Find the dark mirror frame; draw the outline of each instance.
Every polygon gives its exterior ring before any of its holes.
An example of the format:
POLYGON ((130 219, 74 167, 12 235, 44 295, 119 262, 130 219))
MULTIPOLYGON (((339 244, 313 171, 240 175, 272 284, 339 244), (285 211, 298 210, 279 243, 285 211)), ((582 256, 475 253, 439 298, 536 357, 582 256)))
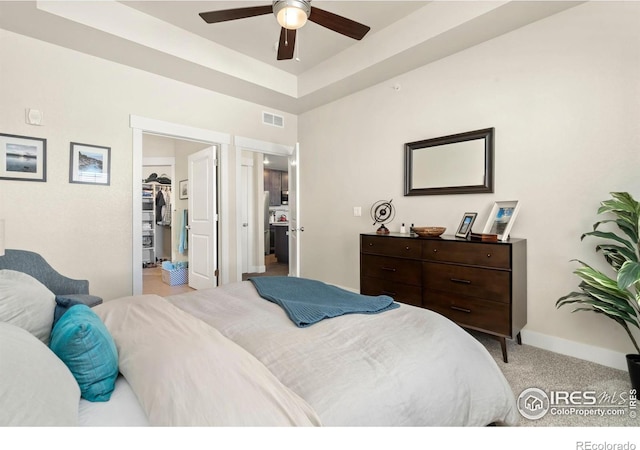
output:
POLYGON ((452 194, 485 193, 493 193, 494 189, 494 128, 489 128, 425 140, 405 144, 404 196, 429 195, 452 194), (479 185, 457 186, 438 187, 428 188, 412 188, 413 159, 413 152, 420 149, 437 146, 469 141, 471 140, 484 140, 484 148, 485 152, 484 165, 484 184, 479 185))

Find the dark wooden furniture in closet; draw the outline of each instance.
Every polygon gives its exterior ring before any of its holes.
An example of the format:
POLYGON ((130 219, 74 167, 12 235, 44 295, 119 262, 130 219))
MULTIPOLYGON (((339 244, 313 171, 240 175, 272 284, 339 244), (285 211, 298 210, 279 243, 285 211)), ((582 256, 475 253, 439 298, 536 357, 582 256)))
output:
POLYGON ((521 345, 520 331, 527 323, 526 240, 513 238, 505 242, 486 242, 460 239, 450 236, 431 238, 412 237, 406 234, 393 233, 386 235, 371 233, 360 235, 360 292, 366 295, 389 295, 396 301, 432 310, 445 316, 463 327, 483 332, 498 338, 501 343, 503 358, 507 363, 506 338, 514 339, 521 345))

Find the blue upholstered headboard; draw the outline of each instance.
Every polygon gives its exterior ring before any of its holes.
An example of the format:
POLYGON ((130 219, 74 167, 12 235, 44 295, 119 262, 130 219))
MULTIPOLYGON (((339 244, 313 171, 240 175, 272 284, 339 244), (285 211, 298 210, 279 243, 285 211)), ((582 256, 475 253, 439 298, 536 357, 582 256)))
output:
POLYGON ((89 282, 86 280, 76 280, 63 276, 50 266, 42 256, 32 251, 7 249, 4 256, 0 256, 0 269, 7 269, 22 272, 32 276, 43 284, 56 295, 65 294, 89 294, 89 282))

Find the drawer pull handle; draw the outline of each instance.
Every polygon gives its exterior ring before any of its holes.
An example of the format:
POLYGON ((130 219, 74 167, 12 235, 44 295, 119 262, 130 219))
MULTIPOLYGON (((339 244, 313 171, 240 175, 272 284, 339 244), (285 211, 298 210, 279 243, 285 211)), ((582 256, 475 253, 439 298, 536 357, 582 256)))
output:
POLYGON ((396 269, 394 268, 382 267, 382 270, 387 271, 396 272, 396 269))
POLYGON ((433 249, 433 252, 436 253, 437 253, 437 249, 433 249))
POLYGON ((491 256, 490 252, 488 255, 487 253, 487 257, 490 258, 491 256))
POLYGON ((458 279, 454 278, 450 278, 450 282, 451 281, 455 283, 466 284, 471 284, 471 282, 470 280, 458 279))
POLYGON ((371 248, 373 245, 373 243, 370 242, 369 245, 371 248))
POLYGON ((409 245, 408 247, 407 245, 406 250, 409 251, 410 249, 409 245))
POLYGON ((473 312, 469 309, 467 309, 451 305, 451 309, 462 312, 466 313, 470 313, 473 312))
POLYGON ((394 297, 398 294, 396 292, 384 291, 383 289, 382 293, 383 295, 387 295, 393 297, 394 297))

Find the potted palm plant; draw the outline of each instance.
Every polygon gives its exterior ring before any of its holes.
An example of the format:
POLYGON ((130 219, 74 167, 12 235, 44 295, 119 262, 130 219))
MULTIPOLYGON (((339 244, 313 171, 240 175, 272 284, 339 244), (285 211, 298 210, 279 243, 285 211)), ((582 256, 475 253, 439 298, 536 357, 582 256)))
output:
POLYGON ((577 306, 573 311, 592 311, 607 316, 623 327, 635 348, 636 353, 626 355, 632 386, 636 389, 640 389, 640 348, 632 332, 633 328, 640 329, 640 269, 639 236, 640 204, 627 192, 612 192, 611 199, 602 201, 597 214, 612 214, 614 218, 596 222, 593 227, 593 231, 585 233, 580 237, 582 241, 587 235, 605 240, 596 246, 596 252, 601 252, 608 263, 613 269, 611 276, 600 271, 577 259, 581 266, 573 272, 580 277, 579 291, 575 291, 557 300, 556 307, 572 304, 577 306), (618 232, 599 230, 603 224, 613 224, 618 232))

